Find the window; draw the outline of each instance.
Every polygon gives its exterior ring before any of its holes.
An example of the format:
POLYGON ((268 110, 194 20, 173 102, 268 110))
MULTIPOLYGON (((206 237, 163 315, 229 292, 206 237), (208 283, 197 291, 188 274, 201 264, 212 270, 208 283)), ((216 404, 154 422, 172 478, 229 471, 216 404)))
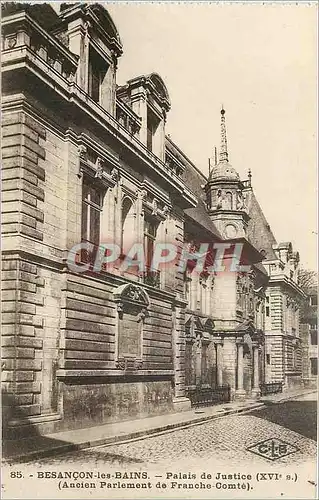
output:
POLYGON ((266 354, 266 364, 269 365, 270 365, 270 354, 266 354))
POLYGON ((145 264, 144 283, 151 285, 151 286, 160 287, 160 270, 152 271, 150 268, 152 263, 154 250, 154 245, 156 238, 157 230, 158 226, 158 222, 155 218, 150 216, 146 216, 144 223, 144 246, 145 264))
POLYGON ((129 249, 130 244, 132 242, 134 235, 134 220, 132 210, 133 205, 131 199, 125 196, 122 203, 122 219, 121 242, 121 250, 122 254, 126 254, 129 249))
POLYGON ((103 81, 108 68, 107 62, 100 57, 94 49, 90 48, 89 55, 89 61, 88 84, 88 92, 91 97, 95 102, 100 103, 100 88, 103 81))
POLYGON ((152 261, 154 249, 154 243, 156 239, 157 228, 158 224, 156 220, 154 218, 150 217, 146 217, 145 219, 144 230, 144 248, 146 264, 147 267, 150 267, 152 261))
POLYGON ((225 207, 223 208, 230 210, 233 208, 232 205, 232 193, 230 192, 226 192, 225 199, 225 207))
POLYGON ((270 315, 269 299, 269 296, 266 296, 266 317, 269 317, 270 315))
POLYGON ((299 368, 298 355, 298 348, 295 346, 294 345, 293 351, 293 355, 292 359, 293 369, 295 369, 295 370, 299 368))
POLYGON ((83 182, 82 195, 82 241, 91 243, 94 245, 98 246, 100 241, 100 218, 102 201, 102 197, 100 192, 94 185, 90 184, 88 179, 84 178, 83 182))
POLYGON ((316 345, 318 344, 317 335, 317 330, 310 330, 310 337, 311 345, 316 345))
POLYGON ((159 124, 159 121, 157 117, 148 109, 147 114, 147 147, 150 151, 154 151, 154 136, 157 128, 159 124))
POLYGON ((317 376, 318 372, 318 363, 317 358, 310 358, 310 361, 311 375, 317 376))
POLYGON ((311 296, 310 299, 310 305, 313 306, 317 306, 318 302, 317 301, 317 295, 313 295, 315 296, 311 296))
POLYGON ((191 309, 192 303, 192 279, 191 274, 189 270, 186 270, 184 273, 184 288, 185 298, 187 301, 187 306, 190 310, 191 309))

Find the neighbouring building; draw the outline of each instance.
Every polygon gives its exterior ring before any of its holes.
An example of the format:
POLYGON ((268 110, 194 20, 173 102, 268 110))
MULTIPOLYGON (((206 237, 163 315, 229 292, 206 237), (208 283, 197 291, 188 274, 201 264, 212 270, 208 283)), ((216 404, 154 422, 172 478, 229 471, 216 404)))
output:
POLYGON ((301 383, 302 374, 298 307, 303 294, 297 284, 299 256, 288 243, 278 245, 254 195, 250 171, 245 181, 229 163, 224 108, 221 112, 221 147, 207 179, 164 131, 171 104, 166 84, 157 73, 135 77, 120 87, 116 80, 117 65, 123 51, 119 33, 106 9, 100 4, 61 4, 59 14, 48 4, 3 3, 2 8, 2 124, 3 128, 2 151, 3 252, 2 259, 2 342, 4 427, 8 437, 18 437, 33 430, 45 433, 188 409, 197 390, 228 388, 231 399, 258 398, 264 382, 278 382, 285 388, 301 383), (180 256, 187 247, 192 254, 184 267, 177 262, 155 271, 150 267, 157 243, 175 246, 180 256), (116 266, 94 270, 100 244, 114 243, 121 250, 116 266), (135 243, 142 244, 147 260, 144 271, 123 264, 135 243), (208 246, 207 258, 199 274, 195 269, 202 243, 208 246), (235 248, 242 248, 240 264, 250 268, 231 269, 235 248), (220 243, 229 246, 222 259, 216 249, 220 243), (211 270, 211 262, 225 264, 225 271, 211 270), (77 258, 70 266, 70 255, 77 258))
POLYGON ((302 374, 303 384, 307 387, 317 387, 318 365, 318 292, 317 287, 312 286, 308 292, 301 311, 301 322, 300 327, 302 342, 302 374))

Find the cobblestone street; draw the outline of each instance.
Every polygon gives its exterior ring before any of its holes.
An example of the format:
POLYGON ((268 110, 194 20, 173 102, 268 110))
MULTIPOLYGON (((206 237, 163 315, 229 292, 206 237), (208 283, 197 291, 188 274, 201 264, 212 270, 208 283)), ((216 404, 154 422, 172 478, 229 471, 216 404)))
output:
POLYGON ((251 453, 247 448, 263 440, 271 438, 279 438, 297 447, 299 451, 285 457, 276 460, 276 465, 284 465, 295 464, 314 460, 316 455, 316 441, 310 437, 315 438, 316 422, 316 402, 313 394, 277 405, 270 405, 260 410, 249 413, 224 417, 199 425, 164 433, 153 437, 148 437, 124 443, 97 447, 50 458, 41 459, 36 462, 37 466, 84 464, 91 466, 99 466, 107 464, 118 465, 131 465, 143 467, 147 465, 175 465, 191 467, 203 464, 247 464, 251 463, 272 465, 271 461, 251 453))

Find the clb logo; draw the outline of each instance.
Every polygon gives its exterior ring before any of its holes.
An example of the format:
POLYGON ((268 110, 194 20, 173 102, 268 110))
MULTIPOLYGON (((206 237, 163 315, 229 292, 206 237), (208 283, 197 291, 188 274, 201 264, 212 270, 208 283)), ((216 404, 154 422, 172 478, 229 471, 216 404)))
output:
POLYGON ((271 438, 260 442, 247 448, 247 450, 253 453, 263 457, 272 461, 279 459, 296 452, 300 450, 297 447, 278 438, 271 438))

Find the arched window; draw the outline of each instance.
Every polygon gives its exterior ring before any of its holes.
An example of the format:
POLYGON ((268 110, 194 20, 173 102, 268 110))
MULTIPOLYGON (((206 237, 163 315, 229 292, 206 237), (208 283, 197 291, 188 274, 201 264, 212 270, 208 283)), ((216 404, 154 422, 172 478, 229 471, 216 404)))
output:
POLYGON ((227 210, 231 210, 233 208, 232 199, 232 193, 230 192, 226 192, 225 197, 225 207, 227 210))
POLYGON ((129 250, 129 245, 133 242, 134 226, 134 222, 132 210, 133 209, 133 205, 132 201, 129 197, 125 197, 122 202, 121 225, 121 253, 124 254, 129 250))

